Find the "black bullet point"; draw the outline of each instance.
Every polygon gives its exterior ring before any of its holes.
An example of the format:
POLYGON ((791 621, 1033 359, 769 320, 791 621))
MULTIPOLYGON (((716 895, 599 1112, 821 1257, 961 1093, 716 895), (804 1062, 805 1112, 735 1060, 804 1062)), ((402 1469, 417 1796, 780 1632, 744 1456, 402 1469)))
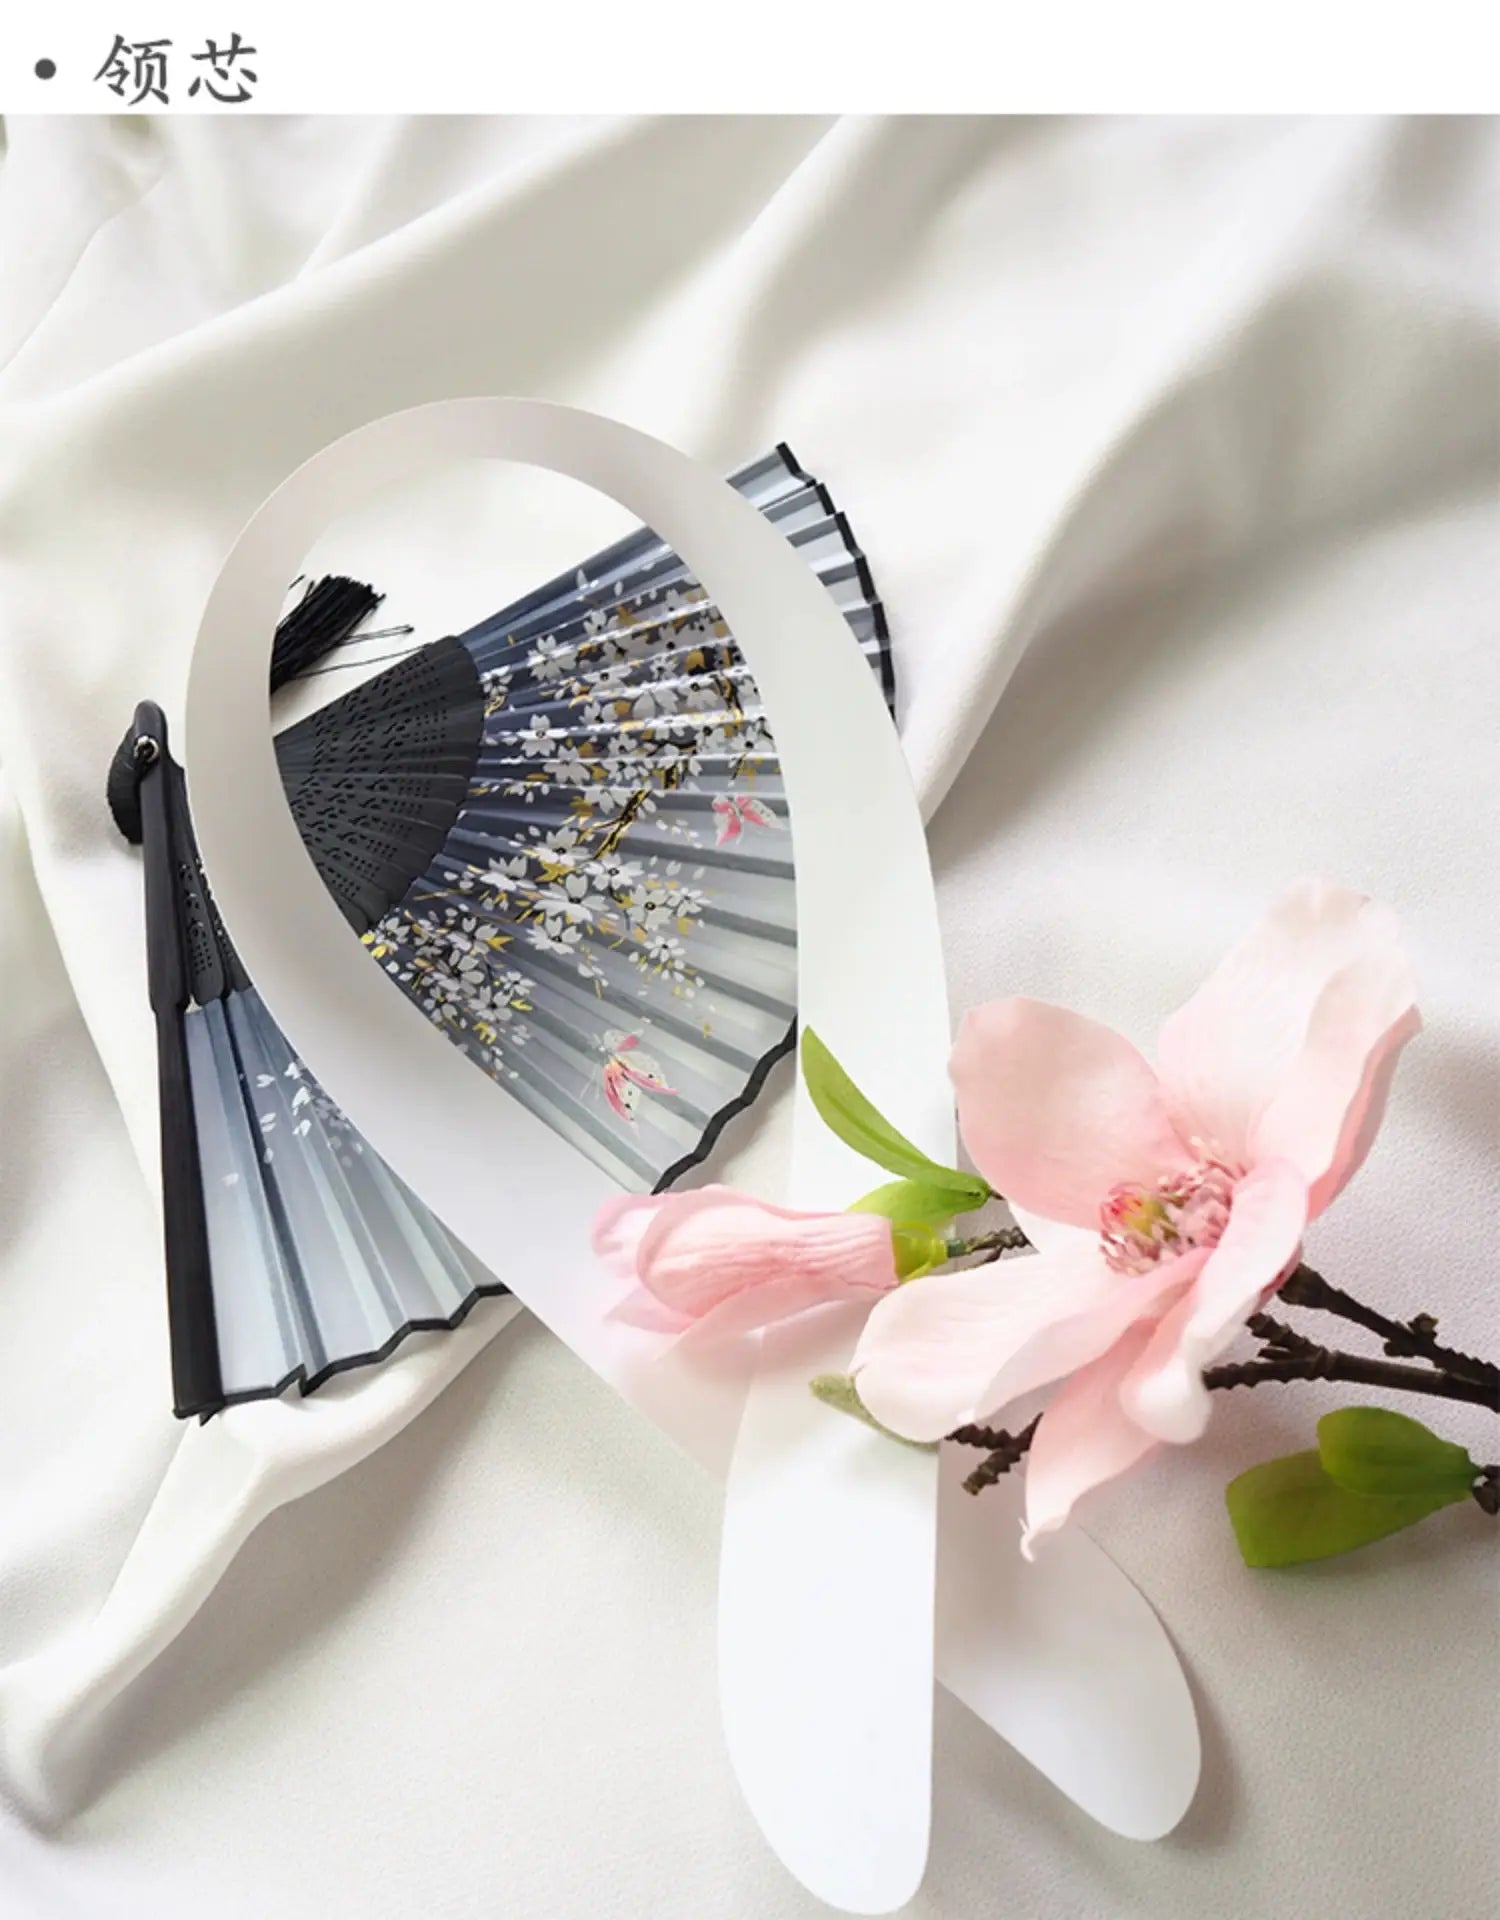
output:
POLYGON ((34 69, 36 77, 42 80, 49 80, 56 75, 56 64, 52 59, 44 57, 36 61, 34 69))

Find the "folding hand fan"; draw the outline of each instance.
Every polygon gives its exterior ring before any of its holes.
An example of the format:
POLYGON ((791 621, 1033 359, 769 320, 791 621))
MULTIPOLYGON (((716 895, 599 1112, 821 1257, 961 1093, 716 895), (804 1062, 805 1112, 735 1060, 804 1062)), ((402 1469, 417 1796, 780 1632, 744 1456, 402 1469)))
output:
MULTIPOLYGON (((476 1065, 624 1186, 658 1190, 698 1163, 792 1041, 796 979, 793 866, 775 747, 754 681, 720 613, 675 553, 645 528, 457 636, 432 642, 278 735, 277 754, 288 802, 320 875, 377 963, 476 1065)), ((335 1371, 384 1358, 410 1330, 452 1327, 483 1292, 503 1292, 370 1149, 293 1053, 242 969, 212 906, 160 711, 144 705, 114 761, 109 798, 122 832, 145 843, 151 996, 158 1023, 167 1262, 176 1412, 206 1416, 233 1401, 315 1387, 335 1371)), ((892 698, 886 623, 863 557, 826 491, 781 447, 731 479, 823 580, 892 698)), ((320 582, 281 625, 272 657, 272 687, 305 672, 348 637, 378 597, 353 582, 320 582)))

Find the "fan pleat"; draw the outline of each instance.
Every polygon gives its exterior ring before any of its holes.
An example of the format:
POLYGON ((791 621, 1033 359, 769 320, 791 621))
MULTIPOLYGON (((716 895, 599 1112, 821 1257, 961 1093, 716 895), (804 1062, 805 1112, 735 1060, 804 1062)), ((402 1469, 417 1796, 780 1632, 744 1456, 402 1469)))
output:
POLYGON ((379 1357, 412 1330, 453 1326, 480 1293, 504 1290, 470 1263, 427 1209, 372 1151, 292 1051, 252 987, 189 1011, 187 1025, 224 1403, 281 1391, 294 1380, 309 1390, 332 1372, 379 1357))
MULTIPOLYGON (((279 736, 278 750, 290 802, 326 880, 388 975, 483 1071, 627 1186, 656 1188, 691 1164, 786 1046, 796 1012, 795 854, 772 733, 752 674, 717 606, 673 549, 645 527, 457 635, 372 680, 279 736)), ((827 490, 782 447, 733 476, 735 488, 777 528, 829 592, 889 696, 891 677, 886 621, 863 554, 827 490)), ((308 1161, 308 1188, 287 1195, 356 1275, 344 1303, 317 1302, 320 1336, 341 1312, 335 1346, 360 1322, 370 1339, 407 1299, 382 1252, 339 1237, 336 1221, 351 1171, 332 1145, 308 1161)))

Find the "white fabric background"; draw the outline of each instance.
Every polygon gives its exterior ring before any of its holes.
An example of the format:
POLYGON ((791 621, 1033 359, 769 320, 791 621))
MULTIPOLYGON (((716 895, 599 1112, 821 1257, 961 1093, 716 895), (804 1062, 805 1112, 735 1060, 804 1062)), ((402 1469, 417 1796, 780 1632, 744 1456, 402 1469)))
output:
MULTIPOLYGON (((1422 974, 1427 1031, 1408 1053, 1377 1154, 1310 1246, 1319 1265, 1408 1313, 1430 1307, 1457 1345, 1495 1346, 1497 855, 1497 129, 1466 121, 15 121, 10 122, 0 199, 0 1666, 44 1646, 98 1606, 173 1451, 154 1196, 154 1065, 144 989, 138 869, 102 809, 103 768, 139 696, 176 708, 201 601, 241 520, 301 457, 378 412, 470 391, 529 393, 610 412, 727 468, 781 436, 833 484, 873 559, 895 628, 906 740, 930 819, 955 1006, 1018 990, 1078 1005, 1143 1041, 1278 887, 1308 870, 1371 889, 1400 909, 1422 974)), ((0 1910, 27 1920, 209 1908, 221 1917, 808 1916, 740 1805, 719 1742, 712 1666, 718 1491, 535 1327, 518 1322, 379 1455, 265 1524, 192 1625, 120 1703, 76 1814, 45 1834, 0 1809, 0 1910)), ((913 1915, 1481 1916, 1500 1892, 1495 1528, 1467 1507, 1341 1563, 1276 1577, 1240 1567, 1221 1511, 1222 1482, 1253 1459, 1302 1443, 1331 1394, 1275 1389, 1226 1397, 1209 1438, 1091 1501, 1087 1523, 1163 1611, 1199 1694, 1207 1752, 1201 1796, 1176 1837, 1146 1849, 1102 1833, 943 1696, 933 1865, 913 1915)), ((481 491, 525 532, 494 578, 518 584, 596 522, 505 476, 481 491)), ((470 531, 460 515, 407 551, 390 538, 374 577, 402 589, 470 531)), ((741 1176, 777 1177, 774 1114, 744 1152, 741 1176)), ((1494 1459, 1493 1421, 1440 1410, 1442 1427, 1494 1459)))

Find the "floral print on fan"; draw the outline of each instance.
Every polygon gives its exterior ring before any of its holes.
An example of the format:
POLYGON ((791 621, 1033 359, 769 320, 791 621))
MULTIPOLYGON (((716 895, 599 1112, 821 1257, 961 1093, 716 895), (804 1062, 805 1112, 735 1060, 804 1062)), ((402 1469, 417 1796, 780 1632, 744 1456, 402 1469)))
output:
MULTIPOLYGON (((628 1187, 650 1192, 696 1160, 722 1117, 748 1103, 771 1061, 785 1050, 796 1013, 795 884, 781 769, 757 685, 718 607, 672 549, 644 527, 455 637, 473 664, 482 698, 478 746, 428 770, 433 817, 449 822, 421 874, 363 936, 379 964, 459 1048, 523 1106, 628 1187)), ((792 544, 841 609, 856 644, 889 693, 890 665, 883 615, 862 556, 826 491, 781 447, 739 473, 732 484, 792 544)), ((406 799, 395 769, 349 754, 353 778, 393 776, 375 804, 395 813, 406 799)))
POLYGON ((623 1120, 633 1121, 637 1110, 640 1090, 671 1095, 676 1091, 667 1084, 656 1061, 639 1051, 639 1036, 611 1031, 604 1036, 603 1044, 609 1049, 609 1056, 602 1070, 601 1081, 605 1097, 612 1110, 623 1120))
POLYGON ((716 846, 736 841, 747 826, 781 830, 782 823, 765 803, 751 795, 720 795, 713 802, 713 810, 717 819, 716 846))
MULTIPOLYGON (((748 826, 780 829, 783 822, 751 792, 721 790, 775 769, 774 748, 753 680, 715 607, 692 580, 633 597, 614 582, 611 607, 580 609, 590 584, 578 575, 578 601, 563 607, 557 630, 526 641, 472 643, 487 711, 480 760, 458 828, 432 869, 364 938, 393 979, 494 1076, 512 1077, 512 1055, 534 1038, 537 984, 527 967, 538 957, 561 967, 599 1000, 618 999, 624 969, 686 1003, 705 986, 691 951, 721 877, 695 861, 705 845, 731 845, 748 826), (685 796, 701 794, 709 805, 683 806, 685 796)), ((600 1081, 610 1112, 633 1124, 642 1093, 673 1098, 675 1089, 632 1032, 612 1030, 594 1039, 608 1055, 600 1081)))
POLYGON ((433 903, 416 915, 397 907, 363 938, 365 946, 436 1024, 454 1030, 481 1065, 498 1074, 504 1063, 502 1036, 518 1047, 528 1038, 524 1021, 516 1018, 531 1011, 532 983, 515 966, 492 967, 485 956, 502 951, 511 938, 497 923, 454 904, 433 903))
MULTIPOLYGON (((284 1066, 268 1059, 251 1068, 241 1067, 239 1077, 255 1117, 262 1162, 268 1166, 274 1162, 276 1136, 289 1130, 294 1138, 303 1139, 316 1128, 332 1153, 346 1168, 365 1152, 365 1141, 297 1055, 288 1053, 284 1066)), ((225 1184, 238 1183, 238 1174, 225 1176, 225 1184)))

